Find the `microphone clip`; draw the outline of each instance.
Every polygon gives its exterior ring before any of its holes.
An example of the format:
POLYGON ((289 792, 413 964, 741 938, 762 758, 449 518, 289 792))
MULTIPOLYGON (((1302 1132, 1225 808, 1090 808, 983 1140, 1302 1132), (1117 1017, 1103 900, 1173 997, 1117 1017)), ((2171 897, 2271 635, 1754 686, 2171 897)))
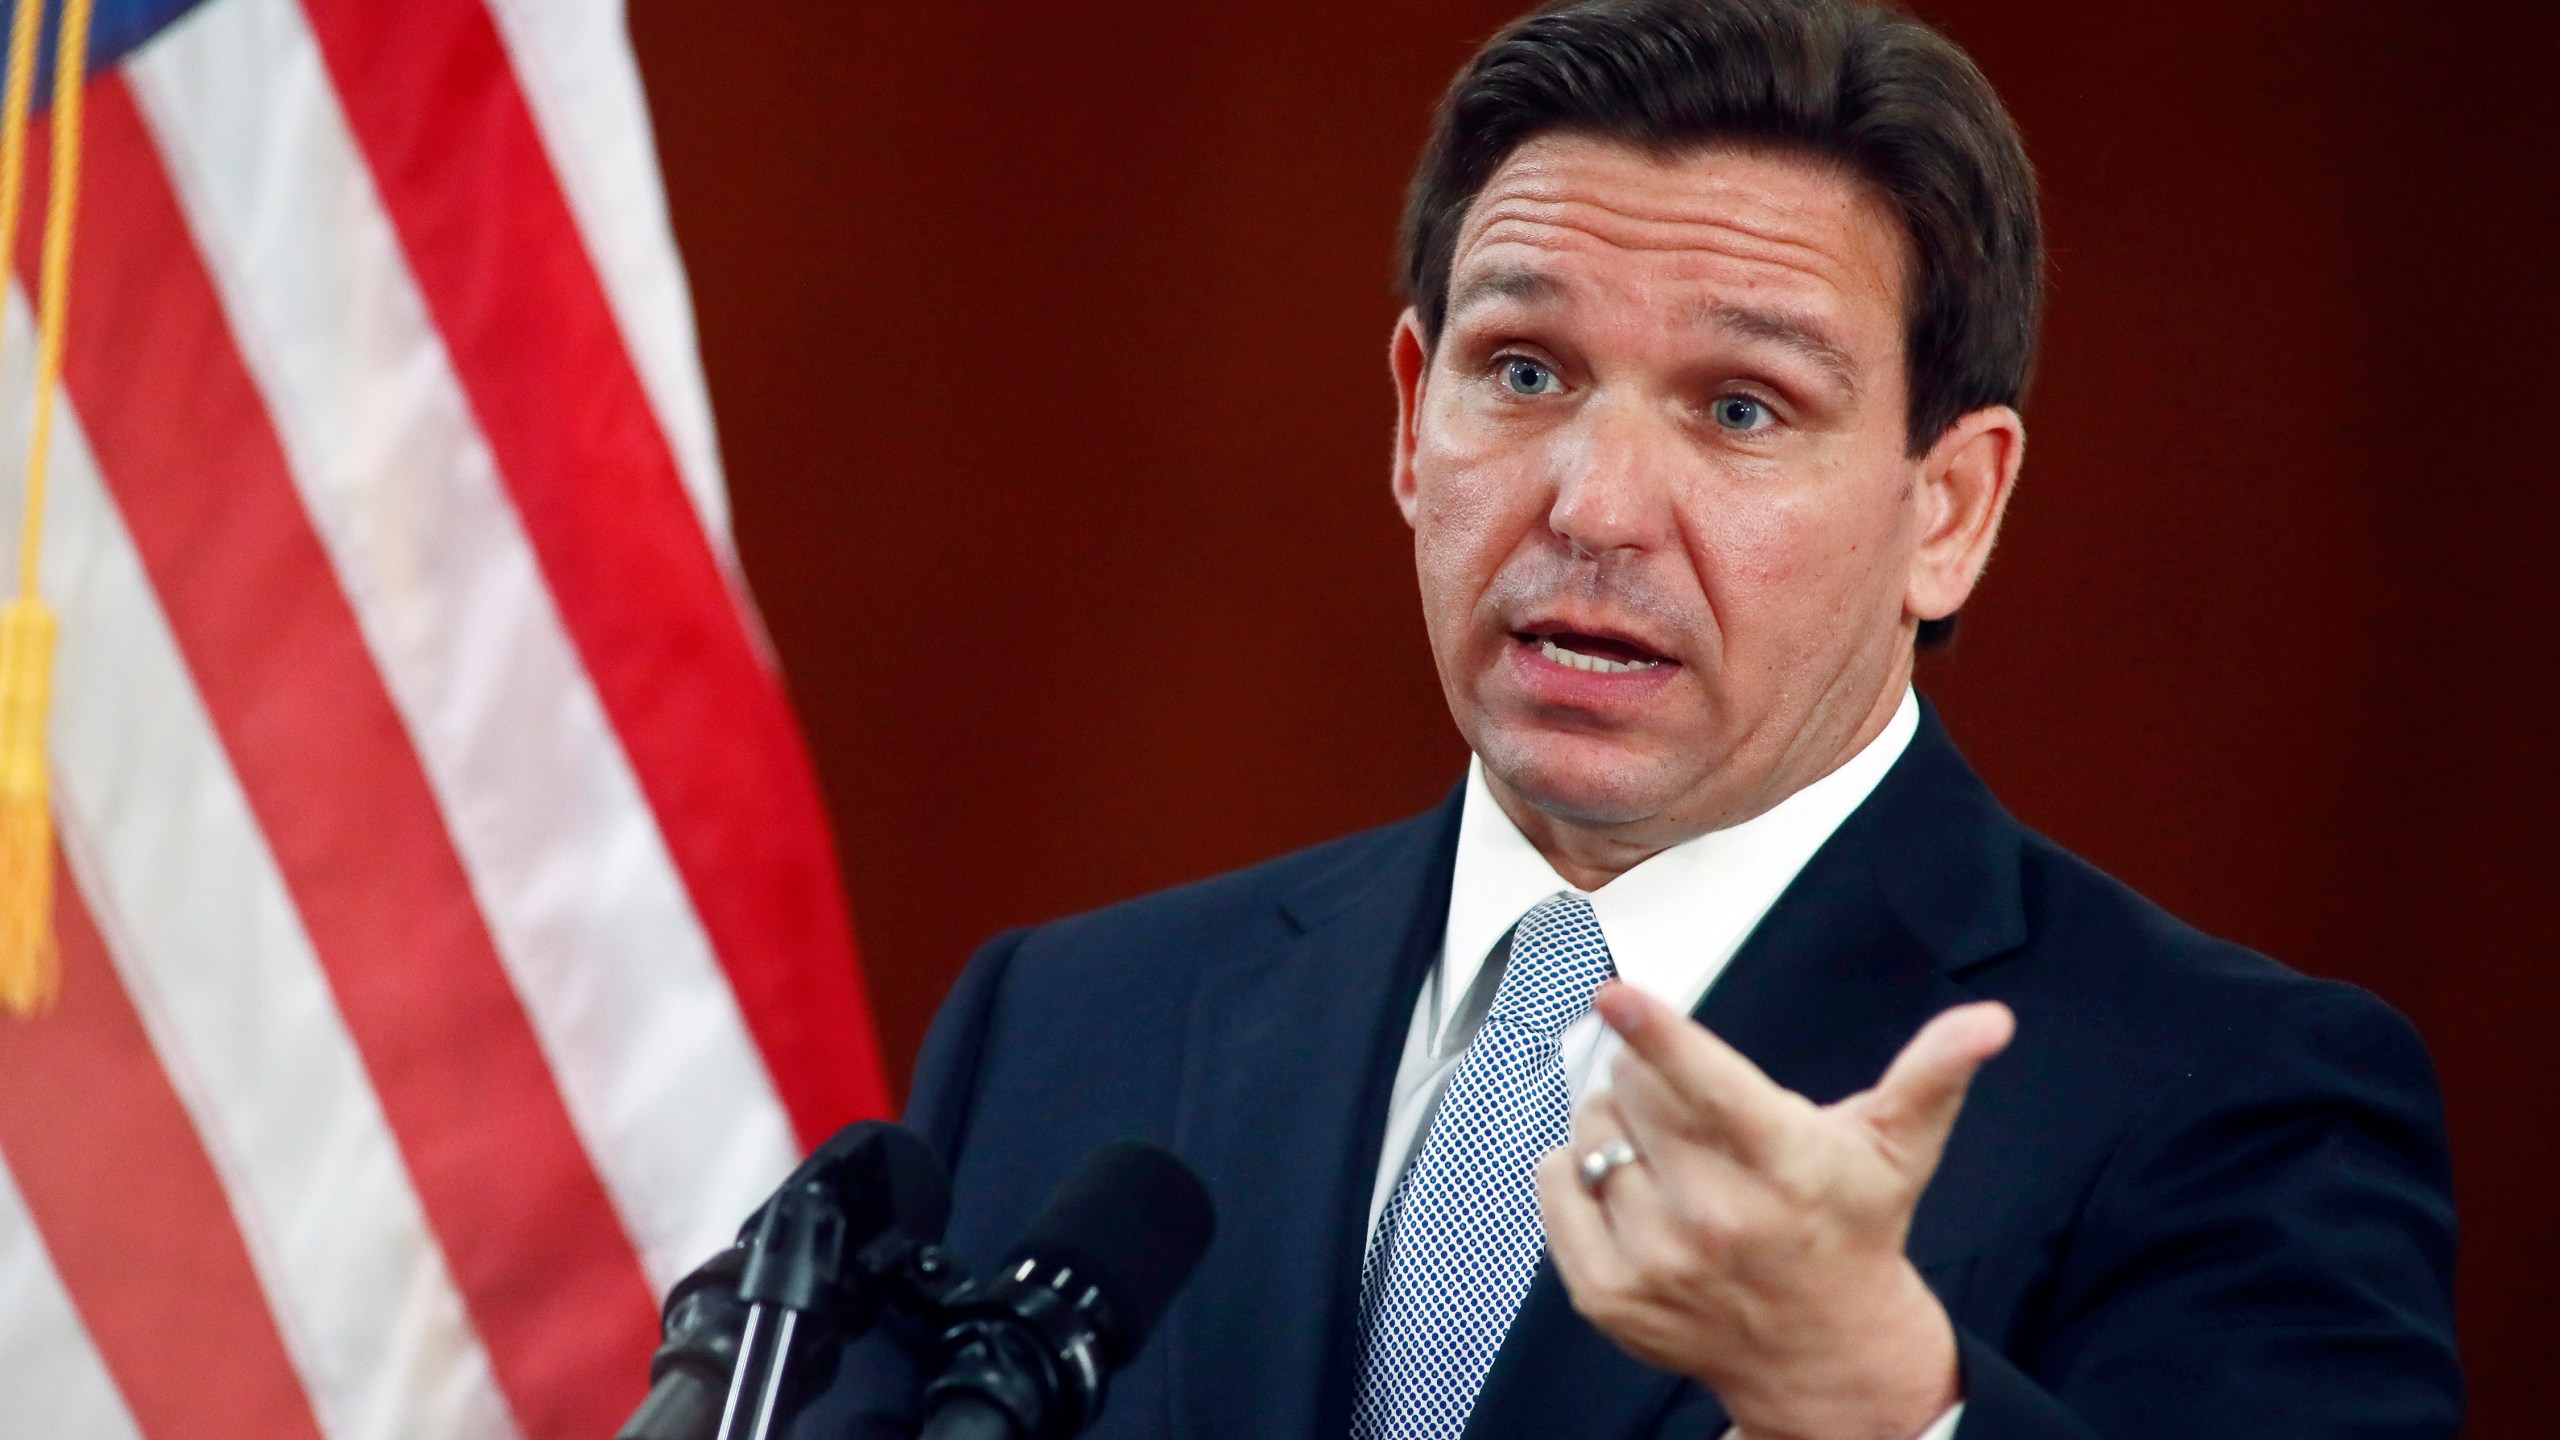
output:
POLYGON ((1049 1440, 1078 1434, 1099 1412, 1105 1379, 1121 1358, 1105 1353, 1103 1337, 1118 1332, 1103 1291, 1067 1265, 1026 1258, 986 1280, 960 1287, 947 1301, 939 1373, 924 1392, 929 1413, 970 1397, 1002 1413, 1021 1440, 1049 1440))
POLYGON ((746 1247, 737 1298, 748 1307, 718 1428, 718 1440, 765 1440, 771 1434, 796 1337, 804 1320, 819 1324, 834 1321, 844 1269, 845 1221, 841 1206, 825 1186, 813 1179, 786 1186, 771 1199, 746 1247))
POLYGON ((972 1288, 963 1272, 938 1247, 891 1227, 850 1257, 845 1252, 847 1232, 842 1208, 824 1185, 813 1181, 786 1187, 771 1200, 743 1251, 734 1305, 746 1306, 717 1440, 769 1440, 796 1345, 819 1344, 823 1335, 857 1335, 871 1328, 885 1304, 913 1317, 938 1317, 951 1311, 957 1297, 972 1288))

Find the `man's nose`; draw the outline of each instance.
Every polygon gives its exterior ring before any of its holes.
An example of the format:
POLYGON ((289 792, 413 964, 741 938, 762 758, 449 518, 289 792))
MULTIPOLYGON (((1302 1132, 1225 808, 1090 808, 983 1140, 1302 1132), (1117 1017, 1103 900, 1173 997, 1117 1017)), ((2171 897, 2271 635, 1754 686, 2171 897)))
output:
POLYGON ((1667 532, 1678 441, 1659 417, 1645 414, 1643 408, 1610 398, 1597 398, 1582 409, 1556 453, 1555 492, 1549 518, 1550 530, 1582 552, 1593 554, 1654 547, 1667 532))

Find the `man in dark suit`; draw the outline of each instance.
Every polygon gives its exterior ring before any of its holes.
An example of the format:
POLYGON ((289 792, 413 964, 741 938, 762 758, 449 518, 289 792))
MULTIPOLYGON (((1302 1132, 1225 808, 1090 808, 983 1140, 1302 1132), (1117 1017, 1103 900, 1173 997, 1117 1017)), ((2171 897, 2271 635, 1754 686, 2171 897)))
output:
MULTIPOLYGON (((1980 576, 2019 470, 2043 263, 2031 173, 2008 116, 1962 53, 1913 20, 1846 0, 1584 0, 1545 9, 1491 40, 1452 85, 1414 187, 1403 240, 1410 303, 1390 347, 1401 411, 1394 470, 1444 691, 1475 756, 1464 786, 1433 814, 1233 875, 996 940, 969 966, 928 1039, 909 1114, 953 1165, 952 1247, 980 1261, 1000 1252, 1079 1155, 1131 1135, 1182 1153, 1217 1198, 1219 1238, 1149 1350, 1117 1381, 1095 1434, 1435 1440, 1744 1435, 1748 1440, 2453 1435, 2461 1412, 2450 1316, 2453 1222, 2442 1119, 2424 1047, 2386 1006, 2194 932, 2007 817, 1909 686, 1914 649, 1942 635, 1980 576)), ((853 1352, 797 1433, 829 1437, 915 1423, 912 1362, 882 1340, 853 1352)))

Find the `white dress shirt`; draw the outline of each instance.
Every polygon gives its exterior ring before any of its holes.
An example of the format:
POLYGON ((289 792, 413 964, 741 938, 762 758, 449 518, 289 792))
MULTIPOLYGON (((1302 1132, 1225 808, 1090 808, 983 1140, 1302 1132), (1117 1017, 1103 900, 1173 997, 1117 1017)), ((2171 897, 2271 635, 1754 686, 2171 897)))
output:
MULTIPOLYGON (((1434 1113, 1499 986, 1510 931, 1530 908, 1561 891, 1588 897, 1622 980, 1683 1012, 1692 1011, 1748 936, 1818 849, 1875 788, 1918 731, 1918 700, 1909 690, 1882 731, 1844 764, 1751 820, 1691 839, 1646 859, 1593 892, 1565 882, 1490 796, 1479 761, 1471 763, 1464 796, 1443 949, 1417 999, 1398 1069, 1368 1218, 1372 1235, 1396 1181, 1417 1152, 1434 1113)), ((1567 1085, 1577 1103, 1595 1087, 1616 1044, 1594 1013, 1574 1022, 1560 1038, 1567 1085)), ((1960 1404, 1917 1440, 1944 1440, 1953 1434, 1960 1404)))

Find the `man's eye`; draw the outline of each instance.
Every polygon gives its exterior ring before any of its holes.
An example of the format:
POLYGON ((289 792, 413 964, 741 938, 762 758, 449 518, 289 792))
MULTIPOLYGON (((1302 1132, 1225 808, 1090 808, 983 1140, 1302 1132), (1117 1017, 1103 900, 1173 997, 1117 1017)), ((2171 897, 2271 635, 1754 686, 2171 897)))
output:
POLYGON ((1764 402, 1746 395, 1730 395, 1717 398, 1711 405, 1711 414, 1716 424, 1729 430, 1747 432, 1763 430, 1775 423, 1775 417, 1764 402))
POLYGON ((1549 394, 1558 388, 1559 382, 1553 371, 1538 362, 1524 357, 1509 357, 1500 364, 1500 378, 1505 388, 1517 395, 1530 396, 1549 394))

